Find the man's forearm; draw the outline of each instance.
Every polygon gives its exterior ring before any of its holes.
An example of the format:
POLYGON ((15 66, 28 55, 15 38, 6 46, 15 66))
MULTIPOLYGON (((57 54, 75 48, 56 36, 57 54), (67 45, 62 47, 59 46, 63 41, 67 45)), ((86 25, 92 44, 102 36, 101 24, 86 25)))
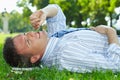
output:
POLYGON ((119 45, 119 43, 116 31, 114 28, 107 26, 103 25, 99 25, 95 27, 91 27, 91 29, 99 33, 107 35, 109 44, 115 43, 119 45))
POLYGON ((41 9, 47 16, 48 17, 52 17, 56 15, 58 11, 58 10, 57 6, 56 6, 52 4, 53 5, 49 5, 41 9))
POLYGON ((115 43, 119 45, 119 43, 116 31, 114 29, 110 28, 108 28, 107 31, 107 35, 109 44, 115 43))

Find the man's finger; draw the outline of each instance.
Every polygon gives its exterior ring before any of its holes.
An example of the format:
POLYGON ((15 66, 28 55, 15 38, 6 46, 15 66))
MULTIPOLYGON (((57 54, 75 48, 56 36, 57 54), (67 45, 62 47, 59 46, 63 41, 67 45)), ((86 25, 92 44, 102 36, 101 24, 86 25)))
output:
POLYGON ((95 31, 97 29, 94 27, 90 27, 90 29, 95 31))
POLYGON ((39 25, 42 25, 44 21, 45 20, 40 20, 39 25))
POLYGON ((39 25, 35 25, 37 26, 33 26, 36 31, 39 27, 39 25))
POLYGON ((33 24, 37 24, 35 23, 40 22, 40 19, 35 19, 30 21, 32 25, 33 24))

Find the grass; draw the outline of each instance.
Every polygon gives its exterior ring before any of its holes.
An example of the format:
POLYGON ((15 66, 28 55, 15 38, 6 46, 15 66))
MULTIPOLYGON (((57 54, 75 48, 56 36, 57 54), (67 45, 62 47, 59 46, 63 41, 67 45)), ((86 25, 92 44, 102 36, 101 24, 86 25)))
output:
POLYGON ((48 68, 38 69, 38 68, 31 71, 25 71, 21 74, 18 74, 11 72, 11 67, 6 64, 2 56, 2 51, 4 40, 7 36, 13 36, 17 34, 0 34, 0 80, 120 80, 120 73, 118 72, 119 73, 114 73, 111 71, 110 70, 106 71, 96 71, 96 70, 91 73, 75 73, 67 71, 68 70, 58 71, 58 70, 54 68, 50 69, 48 68))

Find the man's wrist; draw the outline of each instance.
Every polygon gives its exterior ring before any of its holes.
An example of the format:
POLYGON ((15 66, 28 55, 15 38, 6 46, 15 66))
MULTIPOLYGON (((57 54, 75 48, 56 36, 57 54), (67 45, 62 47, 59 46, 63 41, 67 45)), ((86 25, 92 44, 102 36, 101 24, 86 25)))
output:
POLYGON ((48 12, 43 9, 38 10, 43 13, 43 14, 47 16, 45 17, 48 17, 48 12))
POLYGON ((111 28, 107 28, 106 36, 107 34, 109 44, 113 44, 114 43, 119 45, 119 43, 116 31, 115 29, 110 27, 111 28))
POLYGON ((107 28, 106 31, 106 35, 108 35, 108 36, 112 34, 116 35, 116 30, 110 27, 111 28, 107 28))

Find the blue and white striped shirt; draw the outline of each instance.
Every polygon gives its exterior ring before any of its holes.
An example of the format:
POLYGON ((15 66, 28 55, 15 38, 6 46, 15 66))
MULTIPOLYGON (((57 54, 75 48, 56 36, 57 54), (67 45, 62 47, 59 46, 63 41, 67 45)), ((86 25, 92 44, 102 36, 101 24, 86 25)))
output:
MULTIPOLYGON (((120 47, 116 44, 108 44, 108 39, 106 35, 100 34, 94 31, 90 30, 78 30, 80 31, 76 31, 66 34, 59 38, 55 37, 50 37, 50 39, 47 46, 44 54, 41 60, 42 64, 49 67, 54 66, 61 70, 66 69, 70 71, 77 72, 90 72, 95 69, 102 70, 110 69, 114 71, 119 71, 120 69, 120 47)), ((48 30, 49 36, 50 36, 56 32, 62 30, 66 29, 66 19, 62 11, 58 5, 53 5, 51 6, 55 6, 58 8, 58 12, 56 16, 52 18, 48 18, 47 20, 48 26, 48 30)))

